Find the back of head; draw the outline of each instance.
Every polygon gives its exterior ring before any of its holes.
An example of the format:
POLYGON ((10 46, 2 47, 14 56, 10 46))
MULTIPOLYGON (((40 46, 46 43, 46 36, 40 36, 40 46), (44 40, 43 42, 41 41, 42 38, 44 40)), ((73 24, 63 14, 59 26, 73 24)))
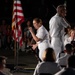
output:
POLYGON ((73 52, 72 47, 72 45, 70 44, 66 44, 65 48, 66 48, 67 53, 72 53, 73 52))
POLYGON ((55 62, 56 57, 55 56, 54 50, 52 48, 48 48, 43 52, 43 56, 42 56, 44 61, 55 62))
POLYGON ((75 65, 75 55, 73 55, 69 57, 68 60, 68 68, 64 68, 64 70, 60 72, 60 74, 58 75, 75 75, 75 69, 74 71, 75 65))
POLYGON ((5 67, 6 61, 7 58, 4 56, 0 56, 0 68, 5 67))
POLYGON ((71 55, 68 59, 68 67, 75 68, 75 55, 71 55))
POLYGON ((0 56, 0 65, 5 58, 6 60, 6 57, 4 56, 0 56))

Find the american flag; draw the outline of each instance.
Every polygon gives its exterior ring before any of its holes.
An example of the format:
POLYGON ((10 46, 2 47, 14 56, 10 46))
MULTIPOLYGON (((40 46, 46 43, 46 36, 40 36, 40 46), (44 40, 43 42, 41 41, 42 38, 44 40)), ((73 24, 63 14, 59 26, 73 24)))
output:
POLYGON ((24 21, 24 17, 22 8, 20 0, 14 0, 13 5, 13 12, 12 21, 12 25, 13 39, 18 42, 19 42, 19 46, 22 46, 23 42, 22 37, 22 32, 21 25, 24 21))

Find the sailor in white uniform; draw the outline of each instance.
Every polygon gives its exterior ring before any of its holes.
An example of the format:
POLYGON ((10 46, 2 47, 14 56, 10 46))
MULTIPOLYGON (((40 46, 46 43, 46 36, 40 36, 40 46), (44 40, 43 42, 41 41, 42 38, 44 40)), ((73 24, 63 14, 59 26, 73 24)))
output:
POLYGON ((64 28, 67 28, 69 25, 66 20, 65 18, 66 14, 66 7, 63 5, 59 5, 57 8, 57 13, 50 19, 49 23, 49 27, 50 31, 48 32, 50 32, 51 40, 51 47, 54 49, 56 56, 57 59, 59 57, 59 53, 64 50, 64 28))
POLYGON ((38 30, 37 31, 36 36, 34 33, 34 31, 33 33, 31 26, 29 29, 33 38, 36 42, 37 43, 32 45, 32 47, 34 51, 37 46, 39 50, 39 57, 42 61, 42 55, 43 51, 47 49, 47 48, 51 46, 50 45, 49 42, 50 44, 49 39, 49 34, 45 27, 42 25, 42 20, 37 18, 36 17, 33 21, 34 28, 38 30))

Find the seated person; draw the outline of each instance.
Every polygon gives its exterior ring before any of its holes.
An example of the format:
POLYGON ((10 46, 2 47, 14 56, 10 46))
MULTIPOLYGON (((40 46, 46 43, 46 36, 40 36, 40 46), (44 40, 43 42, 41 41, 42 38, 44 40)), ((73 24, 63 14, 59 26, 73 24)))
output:
POLYGON ((70 45, 71 43, 71 41, 75 41, 75 29, 71 29, 70 32, 70 36, 69 37, 65 39, 64 44, 65 45, 69 43, 70 45))
POLYGON ((66 40, 69 36, 70 38, 70 32, 71 28, 69 27, 68 26, 65 30, 65 32, 66 32, 64 36, 64 40, 66 40))
POLYGON ((60 70, 60 65, 59 67, 57 63, 55 63, 55 61, 56 59, 54 51, 52 48, 48 48, 43 52, 42 57, 43 61, 38 64, 37 65, 36 67, 33 75, 41 75, 45 73, 45 74, 46 75, 46 73, 49 74, 54 74, 60 70))
POLYGON ((67 63, 68 61, 67 66, 67 67, 62 69, 62 70, 58 72, 55 74, 53 75, 75 75, 75 55, 72 55, 68 58, 67 63))
POLYGON ((6 59, 8 59, 4 56, 0 56, 0 75, 12 75, 9 71, 11 70, 7 68, 5 68, 6 66, 6 59))
POLYGON ((68 44, 65 46, 66 50, 64 50, 65 54, 64 52, 65 55, 60 57, 60 58, 57 59, 56 63, 57 63, 63 67, 66 67, 67 63, 67 60, 69 57, 70 56, 73 54, 72 45, 70 44, 68 44))

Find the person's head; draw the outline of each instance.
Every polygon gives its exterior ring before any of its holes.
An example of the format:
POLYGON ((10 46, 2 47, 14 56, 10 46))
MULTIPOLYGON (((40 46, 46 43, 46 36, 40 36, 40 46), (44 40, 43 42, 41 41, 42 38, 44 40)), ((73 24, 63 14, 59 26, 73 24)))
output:
POLYGON ((59 16, 64 17, 66 16, 67 10, 66 12, 66 7, 64 5, 60 5, 58 6, 57 6, 56 10, 59 15, 59 16))
POLYGON ((31 26, 31 23, 28 19, 27 24, 28 27, 31 26))
POLYGON ((54 51, 52 48, 47 48, 43 53, 42 57, 43 61, 55 62, 56 59, 54 51))
POLYGON ((73 68, 75 68, 75 55, 71 55, 68 59, 68 67, 73 68))
POLYGON ((70 37, 70 32, 71 28, 69 27, 65 28, 66 35, 67 33, 70 37))
POLYGON ((66 44, 65 46, 67 54, 71 54, 73 52, 72 47, 72 45, 70 44, 66 44))
POLYGON ((6 59, 8 59, 4 56, 0 56, 0 69, 2 69, 6 67, 6 59))
POLYGON ((71 29, 70 32, 70 37, 75 38, 75 29, 71 29))
POLYGON ((42 24, 42 20, 38 18, 34 18, 33 21, 33 25, 35 29, 38 29, 42 24))

